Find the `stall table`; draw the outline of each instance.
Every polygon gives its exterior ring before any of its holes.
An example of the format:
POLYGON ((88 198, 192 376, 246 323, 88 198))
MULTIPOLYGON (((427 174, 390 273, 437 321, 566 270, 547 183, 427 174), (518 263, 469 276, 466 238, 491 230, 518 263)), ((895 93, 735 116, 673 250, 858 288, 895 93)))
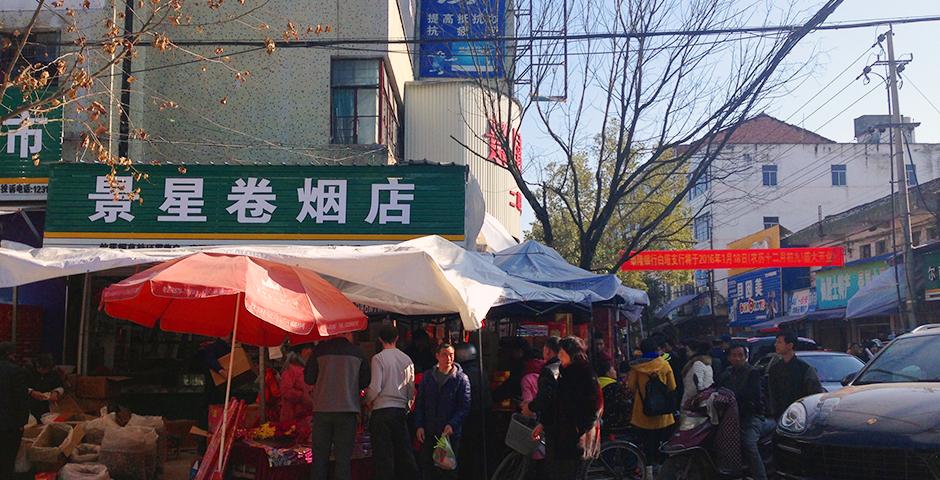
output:
MULTIPOLYGON (((234 443, 230 459, 232 471, 236 478, 242 478, 258 480, 297 480, 310 478, 311 474, 312 453, 310 447, 277 447, 256 441, 244 439, 234 443)), ((351 464, 353 480, 368 480, 374 477, 371 457, 354 458, 351 464)))

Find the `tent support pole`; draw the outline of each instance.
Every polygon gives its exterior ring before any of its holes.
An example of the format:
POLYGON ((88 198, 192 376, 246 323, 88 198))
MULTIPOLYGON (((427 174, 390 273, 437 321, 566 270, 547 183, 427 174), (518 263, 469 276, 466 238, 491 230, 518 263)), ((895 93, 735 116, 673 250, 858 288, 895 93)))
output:
MULTIPOLYGON (((484 479, 477 480, 485 480, 488 474, 487 449, 486 407, 483 401, 479 401, 482 435, 482 454, 484 479)), ((487 377, 484 368, 483 359, 482 334, 485 327, 482 327, 476 331, 477 335, 478 365, 481 379, 481 388, 488 388, 487 377)))
POLYGON ((260 385, 259 403, 262 423, 267 422, 266 413, 266 371, 267 365, 266 365, 268 354, 267 347, 261 346, 259 349, 259 363, 260 385))
POLYGON ((225 441, 228 419, 228 413, 231 390, 232 372, 234 365, 234 357, 237 334, 238 322, 242 297, 242 293, 240 291, 236 296, 233 330, 231 340, 231 344, 229 358, 229 364, 227 370, 227 378, 225 399, 225 403, 223 409, 223 418, 221 431, 216 433, 221 434, 218 464, 218 471, 221 472, 223 468, 225 449, 225 441))

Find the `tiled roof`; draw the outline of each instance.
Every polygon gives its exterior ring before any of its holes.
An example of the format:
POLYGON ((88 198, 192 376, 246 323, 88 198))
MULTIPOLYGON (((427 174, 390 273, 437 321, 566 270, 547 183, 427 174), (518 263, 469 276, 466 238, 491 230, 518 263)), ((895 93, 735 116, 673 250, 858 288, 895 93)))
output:
POLYGON ((835 142, 811 131, 785 122, 764 113, 762 113, 742 123, 730 136, 727 143, 732 144, 810 144, 831 143, 835 142))

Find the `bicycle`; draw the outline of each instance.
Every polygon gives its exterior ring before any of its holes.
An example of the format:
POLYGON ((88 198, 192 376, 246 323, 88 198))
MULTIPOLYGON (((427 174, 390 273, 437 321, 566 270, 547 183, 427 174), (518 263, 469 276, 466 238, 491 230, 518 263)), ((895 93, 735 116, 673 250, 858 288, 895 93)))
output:
POLYGON ((645 455, 637 445, 629 441, 617 437, 630 431, 628 430, 613 432, 604 432, 603 434, 606 440, 602 441, 599 453, 597 457, 587 461, 584 467, 583 480, 643 480, 646 466, 645 455))
POLYGON ((544 442, 532 440, 532 432, 537 422, 533 419, 519 414, 513 414, 505 439, 505 443, 511 450, 502 460, 492 475, 490 480, 524 480, 532 461, 532 455, 544 442))

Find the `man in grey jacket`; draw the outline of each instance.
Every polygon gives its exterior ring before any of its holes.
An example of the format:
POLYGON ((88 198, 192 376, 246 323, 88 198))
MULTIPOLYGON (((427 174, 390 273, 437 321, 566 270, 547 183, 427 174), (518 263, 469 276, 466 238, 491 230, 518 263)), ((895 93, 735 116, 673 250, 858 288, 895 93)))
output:
POLYGON ((360 349, 350 342, 350 334, 335 337, 320 343, 314 350, 306 365, 304 374, 306 383, 313 386, 312 393, 313 408, 312 433, 313 440, 312 449, 313 459, 312 480, 324 480, 328 478, 330 454, 332 450, 335 461, 333 480, 351 480, 351 459, 360 408, 360 392, 370 384, 370 370, 360 349))
POLYGON ((366 396, 366 404, 371 405, 372 411, 369 425, 373 450, 373 459, 375 478, 379 480, 399 479, 408 480, 417 478, 418 472, 417 465, 411 447, 411 441, 408 430, 407 416, 415 397, 415 377, 414 366, 410 357, 397 348, 398 332, 394 325, 383 325, 378 333, 384 350, 372 357, 371 365, 372 377, 366 396))

